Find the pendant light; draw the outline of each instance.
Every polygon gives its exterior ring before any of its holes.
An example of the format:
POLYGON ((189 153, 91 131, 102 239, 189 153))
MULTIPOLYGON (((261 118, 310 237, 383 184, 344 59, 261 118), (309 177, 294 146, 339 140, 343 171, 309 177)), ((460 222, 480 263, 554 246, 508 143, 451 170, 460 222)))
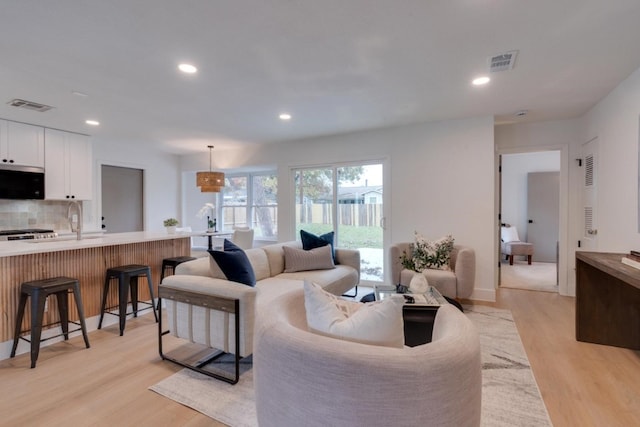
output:
POLYGON ((224 173, 220 172, 212 172, 212 150, 215 146, 209 145, 208 147, 210 152, 209 157, 210 162, 209 172, 197 172, 196 177, 196 185, 201 188, 201 192, 220 192, 224 186, 225 181, 225 177, 224 173))

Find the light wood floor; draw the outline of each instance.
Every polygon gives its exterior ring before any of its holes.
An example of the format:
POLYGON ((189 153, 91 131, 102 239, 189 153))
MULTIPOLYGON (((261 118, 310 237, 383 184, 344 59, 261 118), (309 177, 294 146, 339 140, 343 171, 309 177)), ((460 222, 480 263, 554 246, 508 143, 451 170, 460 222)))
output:
MULTIPOLYGON (((141 318, 128 320, 125 336, 119 337, 116 325, 90 333, 91 349, 85 349, 81 337, 42 348, 36 369, 29 369, 29 354, 0 362, 0 426, 7 426, 198 426, 221 425, 202 415, 146 389, 180 369, 174 365, 160 360, 157 349, 157 326, 149 313, 141 318)), ((605 346, 576 342, 574 336, 574 299, 550 293, 500 288, 495 306, 511 309, 537 381, 554 426, 640 426, 640 352, 605 346)))

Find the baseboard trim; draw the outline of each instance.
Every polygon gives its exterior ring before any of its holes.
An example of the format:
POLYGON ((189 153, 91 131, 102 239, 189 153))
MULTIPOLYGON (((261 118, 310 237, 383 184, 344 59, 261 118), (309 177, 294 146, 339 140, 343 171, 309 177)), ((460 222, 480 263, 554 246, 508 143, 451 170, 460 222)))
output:
POLYGON ((473 292, 469 299, 479 301, 496 302, 496 293, 495 289, 479 289, 475 288, 473 292))

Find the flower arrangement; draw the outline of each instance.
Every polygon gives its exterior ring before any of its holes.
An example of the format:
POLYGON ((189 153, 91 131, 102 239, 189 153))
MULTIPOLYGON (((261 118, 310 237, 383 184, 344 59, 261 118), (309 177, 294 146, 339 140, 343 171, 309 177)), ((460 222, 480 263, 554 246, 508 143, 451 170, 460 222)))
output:
POLYGON ((176 226, 179 224, 178 220, 174 218, 168 218, 163 221, 163 223, 165 227, 176 226))
POLYGON ((206 216, 207 222, 207 229, 215 231, 217 223, 216 219, 213 215, 215 211, 215 206, 211 203, 206 203, 199 211, 196 216, 201 219, 206 216), (209 213, 210 211, 210 215, 206 215, 209 213))
POLYGON ((213 203, 205 203, 196 215, 197 217, 201 219, 205 217, 206 216, 212 216, 215 211, 215 207, 213 203), (210 211, 211 215, 207 215, 210 211))
POLYGON ((432 242, 427 240, 417 232, 415 232, 415 242, 410 245, 408 254, 405 250, 400 258, 403 267, 415 271, 420 272, 426 269, 434 269, 449 270, 449 263, 454 244, 454 240, 452 236, 448 235, 432 242))

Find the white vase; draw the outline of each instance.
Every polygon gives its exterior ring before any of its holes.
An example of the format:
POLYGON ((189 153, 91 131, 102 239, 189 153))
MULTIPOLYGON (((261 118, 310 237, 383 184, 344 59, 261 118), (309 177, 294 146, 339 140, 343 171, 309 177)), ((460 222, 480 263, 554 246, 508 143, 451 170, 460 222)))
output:
POLYGON ((411 293, 419 294, 426 293, 428 289, 429 285, 427 280, 423 273, 416 273, 412 278, 409 285, 409 289, 411 293))
POLYGON ((167 233, 170 234, 175 234, 176 232, 176 226, 166 226, 167 233))

